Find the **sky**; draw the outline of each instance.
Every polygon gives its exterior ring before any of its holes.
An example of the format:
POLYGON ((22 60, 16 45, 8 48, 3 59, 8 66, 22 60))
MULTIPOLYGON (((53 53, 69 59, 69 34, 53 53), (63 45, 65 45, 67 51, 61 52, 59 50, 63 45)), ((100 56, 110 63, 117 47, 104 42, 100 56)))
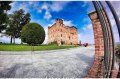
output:
MULTIPOLYGON (((94 37, 92 25, 91 21, 88 15, 91 12, 95 10, 93 5, 91 1, 15 1, 9 5, 13 6, 12 7, 10 11, 8 11, 8 14, 10 14, 17 10, 22 9, 24 9, 26 13, 30 13, 31 17, 31 22, 35 22, 39 24, 44 27, 46 35, 45 39, 44 44, 46 44, 48 39, 47 37, 48 37, 47 30, 48 32, 48 26, 50 26, 55 23, 56 18, 60 18, 64 20, 64 24, 67 26, 73 26, 77 27, 78 33, 78 39, 81 40, 82 43, 86 43, 94 44, 94 37)), ((115 22, 111 13, 108 7, 105 3, 106 2, 101 2, 104 4, 105 8, 107 11, 109 17, 111 21, 114 35, 115 42, 117 42, 119 41, 117 28, 115 22)), ((111 1, 112 4, 117 12, 117 13, 120 19, 120 2, 111 1)), ((0 34, 1 35, 0 40, 0 42, 10 42, 10 40, 9 36, 3 36, 0 34)), ((20 43, 20 39, 16 39, 16 43, 20 43)))

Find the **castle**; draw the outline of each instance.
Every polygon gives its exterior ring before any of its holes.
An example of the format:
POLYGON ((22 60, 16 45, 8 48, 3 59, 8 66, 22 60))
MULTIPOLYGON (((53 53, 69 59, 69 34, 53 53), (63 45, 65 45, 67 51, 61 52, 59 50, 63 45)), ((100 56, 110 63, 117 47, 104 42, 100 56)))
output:
POLYGON ((48 26, 48 43, 57 42, 58 45, 64 44, 67 45, 77 45, 78 43, 78 35, 77 28, 73 26, 69 27, 71 26, 66 26, 63 24, 63 20, 61 19, 56 19, 56 21, 52 26, 48 26))

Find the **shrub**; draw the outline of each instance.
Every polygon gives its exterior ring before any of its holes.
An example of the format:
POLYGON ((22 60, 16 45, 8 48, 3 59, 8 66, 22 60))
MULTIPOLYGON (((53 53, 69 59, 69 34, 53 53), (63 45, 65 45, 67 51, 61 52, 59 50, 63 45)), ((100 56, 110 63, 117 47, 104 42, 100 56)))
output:
POLYGON ((28 44, 42 44, 44 42, 45 38, 45 32, 42 26, 36 23, 28 23, 30 24, 26 24, 22 29, 21 36, 22 41, 28 44))
POLYGON ((48 44, 49 45, 57 45, 57 42, 55 41, 48 44))

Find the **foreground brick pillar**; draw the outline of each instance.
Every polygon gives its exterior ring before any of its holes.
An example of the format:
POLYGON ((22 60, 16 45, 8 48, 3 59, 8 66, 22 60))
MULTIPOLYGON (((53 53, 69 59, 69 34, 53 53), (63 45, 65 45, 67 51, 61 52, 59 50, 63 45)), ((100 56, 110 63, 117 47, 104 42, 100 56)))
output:
POLYGON ((100 62, 102 58, 104 55, 104 48, 103 33, 101 28, 100 21, 99 20, 96 12, 92 12, 89 14, 90 20, 91 18, 94 33, 95 48, 95 56, 93 65, 90 69, 86 77, 88 77, 95 78, 99 76, 99 77, 102 76, 102 71, 100 71, 100 68, 102 68, 102 66, 100 62), (97 73, 101 73, 101 75, 99 74, 97 73))
MULTIPOLYGON (((103 69, 102 60, 104 56, 104 44, 103 33, 101 25, 98 17, 96 11, 89 13, 89 16, 92 22, 93 29, 94 33, 95 49, 95 54, 93 66, 91 67, 87 75, 85 76, 87 77, 94 78, 98 78, 98 77, 102 78, 103 76, 103 69)), ((107 31, 109 35, 108 34, 109 38, 108 36, 109 42, 108 40, 110 48, 112 48, 113 47, 112 42, 112 38, 110 30, 109 24, 107 21, 108 26, 107 24, 107 31)), ((113 71, 113 77, 116 77, 117 72, 115 68, 113 71)), ((113 63, 110 63, 109 67, 111 68, 111 64, 113 63)), ((112 51, 112 49, 110 50, 109 48, 109 51, 112 51)), ((111 57, 109 58, 112 58, 112 54, 111 57)), ((106 16, 105 19, 107 19, 106 16)), ((109 53, 111 52, 106 52, 109 53)), ((112 62, 112 59, 111 60, 112 62)))

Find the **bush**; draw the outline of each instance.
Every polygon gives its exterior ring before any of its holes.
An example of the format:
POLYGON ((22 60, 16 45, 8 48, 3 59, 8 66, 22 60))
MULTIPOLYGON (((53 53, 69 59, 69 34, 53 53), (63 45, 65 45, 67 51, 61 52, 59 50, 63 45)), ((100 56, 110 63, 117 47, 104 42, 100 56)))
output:
POLYGON ((57 42, 55 41, 48 44, 49 45, 57 45, 57 42))
POLYGON ((42 26, 36 23, 28 23, 30 24, 26 24, 22 29, 21 33, 21 37, 22 41, 28 44, 42 44, 44 42, 45 38, 45 32, 42 26))

